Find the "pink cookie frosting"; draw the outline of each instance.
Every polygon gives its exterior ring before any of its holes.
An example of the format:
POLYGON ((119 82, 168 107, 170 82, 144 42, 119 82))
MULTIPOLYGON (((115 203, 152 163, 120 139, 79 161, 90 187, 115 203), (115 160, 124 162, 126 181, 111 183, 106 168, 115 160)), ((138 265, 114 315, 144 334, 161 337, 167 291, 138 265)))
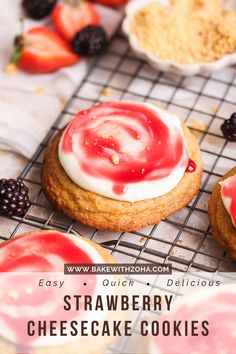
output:
POLYGON ((76 184, 85 189, 110 198, 132 202, 155 197, 168 193, 179 183, 185 172, 193 172, 196 166, 193 161, 189 161, 188 153, 181 123, 178 117, 150 104, 135 102, 108 102, 94 106, 90 109, 78 113, 75 117, 62 136, 59 147, 59 158, 62 165, 69 176, 76 184))
POLYGON ((231 218, 233 224, 236 228, 236 173, 235 175, 228 178, 221 182, 221 195, 223 203, 229 214, 231 218))

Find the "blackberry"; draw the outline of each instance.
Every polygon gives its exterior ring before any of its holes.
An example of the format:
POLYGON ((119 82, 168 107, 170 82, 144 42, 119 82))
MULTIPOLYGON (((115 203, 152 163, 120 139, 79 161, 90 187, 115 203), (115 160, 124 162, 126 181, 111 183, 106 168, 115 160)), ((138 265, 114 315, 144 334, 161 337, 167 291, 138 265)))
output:
POLYGON ((53 9, 57 2, 57 0, 23 0, 22 5, 26 12, 26 13, 30 18, 35 19, 41 19, 45 17, 51 13, 53 9))
POLYGON ((233 113, 230 118, 231 119, 226 120, 221 126, 221 129, 223 134, 226 139, 232 142, 236 142, 236 113, 233 113))
POLYGON ((31 204, 28 194, 28 189, 22 181, 13 179, 0 179, 0 214, 6 216, 24 216, 28 210, 31 204))
POLYGON ((104 49, 107 43, 107 38, 106 34, 104 30, 101 26, 90 25, 88 26, 87 26, 77 33, 72 41, 72 47, 75 53, 85 56, 92 56, 100 54, 104 49))

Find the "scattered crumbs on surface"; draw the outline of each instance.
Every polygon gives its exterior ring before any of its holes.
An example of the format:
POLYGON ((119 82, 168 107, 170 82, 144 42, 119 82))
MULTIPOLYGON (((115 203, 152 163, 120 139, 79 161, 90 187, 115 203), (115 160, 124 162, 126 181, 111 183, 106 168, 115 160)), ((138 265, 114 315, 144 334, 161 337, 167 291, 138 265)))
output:
POLYGON ((176 252, 174 250, 170 252, 171 257, 172 256, 175 256, 176 254, 176 252))
MULTIPOLYGON (((154 298, 153 294, 150 298, 150 303, 153 307, 154 303, 154 298)), ((147 318, 147 320, 148 320, 148 319, 147 318)))
POLYGON ((150 100, 149 102, 155 105, 159 108, 164 111, 165 109, 165 103, 163 101, 155 100, 156 101, 150 100))
POLYGON ((194 117, 191 117, 189 121, 190 127, 204 131, 206 130, 207 126, 207 124, 194 117))
POLYGON ((59 96, 59 99, 62 105, 62 107, 66 106, 67 102, 67 99, 63 96, 59 96))
POLYGON ((196 130, 190 128, 192 135, 194 135, 196 139, 200 140, 202 138, 203 134, 203 133, 196 130))
POLYGON ((69 114, 68 114, 65 116, 66 118, 69 122, 73 120, 75 117, 75 115, 73 116, 69 114))
POLYGON ((3 156, 7 153, 5 151, 1 151, 0 149, 0 156, 3 156))
POLYGON ((36 94, 43 94, 45 92, 45 88, 43 87, 37 87, 35 91, 36 94))
POLYGON ((216 137, 208 135, 207 136, 207 140, 209 144, 210 142, 210 144, 218 146, 218 139, 217 141, 216 137))
POLYGON ((189 127, 191 131, 191 132, 197 139, 201 139, 204 131, 205 131, 207 127, 206 123, 200 121, 199 119, 192 117, 189 121, 189 127))
POLYGON ((140 243, 144 243, 147 239, 147 237, 141 237, 139 240, 140 243))
POLYGON ((19 69, 15 63, 9 63, 6 67, 4 71, 7 75, 14 75, 18 73, 19 71, 19 69))
POLYGON ((182 244, 183 242, 180 238, 178 241, 177 239, 177 244, 182 244))
POLYGON ((102 92, 102 95, 105 96, 110 96, 112 92, 112 89, 109 87, 105 87, 102 92))
MULTIPOLYGON (((143 319, 141 320, 144 320, 149 321, 149 317, 145 316, 140 317, 143 319)), ((150 298, 150 303, 153 304, 154 304, 154 298, 150 298)), ((146 340, 146 337, 145 338, 146 340)))
POLYGON ((213 107, 212 109, 211 107, 211 111, 213 114, 217 114, 219 110, 219 108, 213 107))
POLYGON ((183 255, 179 255, 180 260, 181 259, 185 259, 185 256, 183 255))
POLYGON ((120 161, 120 160, 118 155, 112 155, 111 158, 112 162, 114 165, 118 165, 120 161))

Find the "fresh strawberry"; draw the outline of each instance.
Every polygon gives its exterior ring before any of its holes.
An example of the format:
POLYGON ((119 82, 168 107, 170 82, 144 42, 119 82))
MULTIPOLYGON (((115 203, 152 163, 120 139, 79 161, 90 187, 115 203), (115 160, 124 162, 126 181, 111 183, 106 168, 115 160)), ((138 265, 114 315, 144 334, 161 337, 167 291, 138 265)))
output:
POLYGON ((16 51, 10 60, 13 62, 17 62, 18 66, 24 70, 33 73, 47 73, 52 72, 62 67, 73 65, 81 58, 72 51, 69 44, 62 39, 57 33, 46 27, 38 27, 29 30, 21 36, 17 36, 15 41, 16 51))
POLYGON ((113 7, 118 6, 120 6, 126 3, 127 3, 128 0, 94 0, 94 2, 109 6, 113 7))
POLYGON ((65 39, 71 41, 80 30, 89 25, 96 25, 100 23, 99 15, 93 4, 86 2, 82 2, 74 6, 65 3, 60 4, 54 8, 52 15, 52 20, 55 27, 58 33, 65 39))

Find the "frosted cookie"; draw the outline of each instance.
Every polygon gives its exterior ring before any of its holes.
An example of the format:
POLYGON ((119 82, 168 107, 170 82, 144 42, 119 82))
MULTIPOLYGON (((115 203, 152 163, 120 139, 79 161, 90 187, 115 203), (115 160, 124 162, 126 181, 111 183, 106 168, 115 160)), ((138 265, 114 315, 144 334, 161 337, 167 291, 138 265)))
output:
POLYGON ((208 211, 213 235, 215 238, 226 250, 229 253, 230 257, 236 260, 236 167, 231 170, 218 182, 213 190, 209 203, 208 211))
MULTIPOLYGON (((105 309, 101 311, 84 311, 82 306, 79 311, 64 311, 64 295, 68 293, 71 297, 75 295, 88 295, 94 298, 99 295, 109 294, 108 287, 104 288, 102 284, 103 275, 90 274, 86 275, 64 275, 64 264, 92 264, 96 263, 103 264, 115 262, 108 252, 98 245, 90 241, 74 235, 64 234, 57 231, 36 232, 26 233, 0 245, 0 270, 1 274, 0 283, 1 287, 0 300, 0 323, 1 327, 0 348, 0 354, 13 354, 22 353, 41 354, 76 353, 81 354, 85 352, 89 354, 104 353, 113 340, 115 336, 99 336, 61 335, 60 321, 67 321, 65 333, 71 333, 70 321, 76 320, 80 323, 84 320, 89 322, 95 320, 100 321, 99 325, 106 321, 112 322, 114 318, 114 312, 110 312, 105 309), (38 335, 39 321, 46 321, 46 335, 38 335), (49 335, 50 324, 52 320, 57 322, 53 331, 58 335, 49 335), (28 326, 28 321, 34 321, 36 324, 28 326), (31 334, 35 331, 34 335, 30 336, 27 332, 28 327, 31 334), (51 279, 51 284, 46 283, 51 279), (61 284, 63 279, 65 285, 61 284)), ((123 314, 119 309, 116 313, 116 319, 122 321, 127 315, 123 314)), ((116 286, 111 290, 113 294, 119 294, 121 290, 116 286)), ((108 279, 114 279, 112 274, 108 279)))
POLYGON ((199 147, 197 142, 186 126, 182 124, 177 116, 160 109, 153 105, 136 102, 107 102, 78 113, 69 125, 55 137, 48 147, 44 159, 42 173, 42 185, 46 194, 55 207, 73 219, 93 227, 118 231, 133 231, 152 224, 158 223, 163 219, 186 206, 198 192, 202 174, 202 165, 199 147))
POLYGON ((236 288, 235 283, 225 285, 222 281, 221 286, 201 287, 197 290, 187 292, 181 299, 176 301, 171 311, 160 316, 148 327, 153 329, 146 350, 139 353, 158 354, 164 354, 169 353, 173 354, 186 353, 223 353, 234 354, 236 342, 234 328, 235 330, 236 300, 236 288))

